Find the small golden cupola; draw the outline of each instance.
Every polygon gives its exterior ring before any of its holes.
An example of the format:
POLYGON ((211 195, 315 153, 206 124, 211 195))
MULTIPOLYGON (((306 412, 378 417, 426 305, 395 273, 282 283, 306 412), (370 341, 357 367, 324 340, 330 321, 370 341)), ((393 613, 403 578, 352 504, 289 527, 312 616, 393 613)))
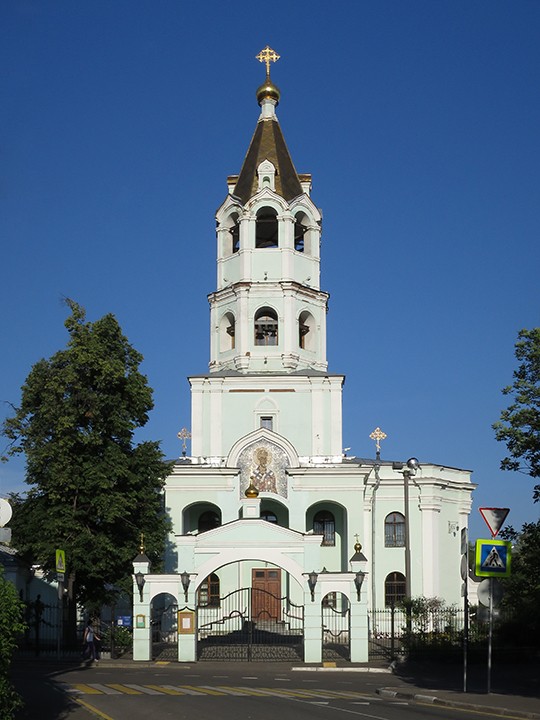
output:
POLYGON ((257 498, 259 495, 259 490, 254 486, 252 481, 251 480, 250 484, 245 491, 245 497, 248 498, 252 498, 250 499, 257 498))

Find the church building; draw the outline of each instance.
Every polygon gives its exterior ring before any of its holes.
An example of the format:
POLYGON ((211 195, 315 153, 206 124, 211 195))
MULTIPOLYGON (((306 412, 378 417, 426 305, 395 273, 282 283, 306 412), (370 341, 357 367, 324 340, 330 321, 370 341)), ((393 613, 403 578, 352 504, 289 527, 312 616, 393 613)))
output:
MULTIPOLYGON (((217 283, 210 295, 210 357, 208 371, 189 377, 192 401, 191 450, 177 461, 165 485, 165 504, 172 523, 164 575, 147 575, 150 569, 143 552, 133 566, 146 577, 135 592, 135 613, 144 618, 159 593, 170 593, 186 611, 178 625, 179 660, 192 661, 211 648, 214 640, 263 633, 267 639, 278 637, 292 645, 300 638, 304 661, 320 661, 324 643, 340 635, 348 640, 350 660, 367 660, 367 637, 374 629, 369 612, 397 604, 406 596, 441 597, 448 604, 461 603, 460 532, 467 527, 474 486, 468 471, 405 458, 400 462, 363 459, 344 455, 342 436, 342 395, 345 376, 328 369, 326 349, 327 292, 321 288, 321 253, 322 215, 311 195, 312 175, 297 172, 276 115, 281 93, 270 78, 270 64, 280 57, 267 46, 257 58, 266 64, 266 81, 256 90, 260 114, 240 172, 227 178, 228 193, 217 211, 217 283)), ((135 658, 147 659, 148 631, 143 618, 135 630, 135 658)), ((378 441, 385 436, 378 427, 372 437, 378 441)))

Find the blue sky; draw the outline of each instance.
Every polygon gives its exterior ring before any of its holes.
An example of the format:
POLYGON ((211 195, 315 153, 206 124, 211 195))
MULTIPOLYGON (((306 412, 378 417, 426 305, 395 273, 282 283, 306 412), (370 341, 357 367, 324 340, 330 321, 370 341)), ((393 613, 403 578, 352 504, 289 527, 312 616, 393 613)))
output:
MULTIPOLYGON (((65 295, 85 306, 90 320, 114 312, 131 342, 145 357, 143 369, 155 391, 155 410, 139 438, 159 439, 168 458, 182 453, 176 432, 190 423, 189 375, 205 372, 209 358, 209 314, 206 295, 215 289, 215 211, 226 195, 226 176, 239 171, 259 113, 254 93, 265 73, 254 57, 267 43, 282 56, 271 75, 283 94, 277 113, 298 172, 313 173, 313 199, 323 211, 322 288, 331 293, 328 323, 329 370, 347 375, 344 391, 344 446, 360 457, 374 456, 370 432, 378 425, 389 435, 382 445, 383 459, 418 459, 472 470, 477 487, 471 521, 471 536, 487 536, 478 506, 511 507, 508 524, 538 519, 540 507, 532 504, 532 480, 498 470, 506 448, 495 441, 491 427, 508 401, 499 390, 512 381, 517 330, 539 325, 540 51, 540 3, 536 0, 362 0, 332 3, 318 0, 267 3, 158 0, 5 0, 0 6, 0 233, 2 249, 0 399, 17 404, 21 387, 33 363, 65 346, 65 295)), ((0 466, 0 496, 25 487, 22 461, 0 466)))

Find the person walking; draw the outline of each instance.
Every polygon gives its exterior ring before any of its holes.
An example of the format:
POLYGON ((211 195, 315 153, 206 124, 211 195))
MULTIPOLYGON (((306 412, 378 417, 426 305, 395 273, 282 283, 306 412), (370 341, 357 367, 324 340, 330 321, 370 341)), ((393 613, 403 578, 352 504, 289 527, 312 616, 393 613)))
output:
POLYGON ((85 644, 85 655, 88 654, 89 658, 97 663, 99 659, 97 649, 96 642, 100 640, 99 636, 95 632, 91 620, 89 620, 84 632, 83 641, 85 644))

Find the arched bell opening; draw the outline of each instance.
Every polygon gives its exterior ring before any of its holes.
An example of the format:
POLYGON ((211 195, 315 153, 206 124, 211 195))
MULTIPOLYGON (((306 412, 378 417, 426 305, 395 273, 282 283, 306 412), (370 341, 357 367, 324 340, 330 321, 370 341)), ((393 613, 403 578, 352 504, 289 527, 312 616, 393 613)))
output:
POLYGON ((255 245, 256 249, 267 249, 279 247, 279 229, 276 210, 270 207, 263 207, 257 212, 256 219, 256 234, 255 245))

